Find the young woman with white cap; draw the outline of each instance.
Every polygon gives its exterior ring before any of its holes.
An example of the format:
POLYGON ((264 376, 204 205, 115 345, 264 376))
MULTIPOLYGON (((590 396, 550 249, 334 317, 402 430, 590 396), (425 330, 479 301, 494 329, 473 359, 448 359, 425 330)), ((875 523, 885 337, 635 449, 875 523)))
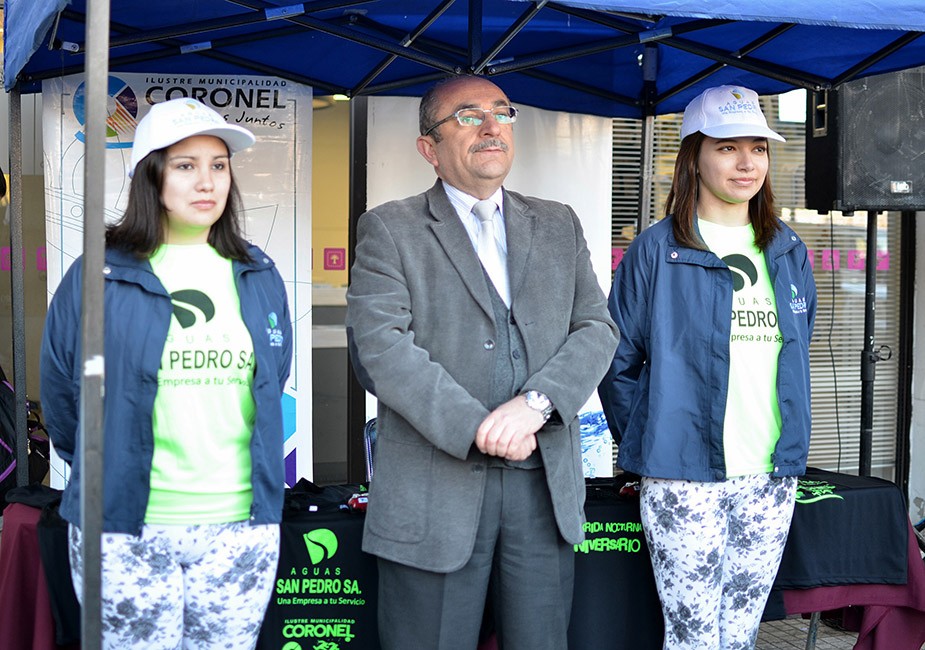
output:
MULTIPOLYGON (((254 144, 254 136, 196 100, 183 98, 154 105, 137 126, 129 171, 132 181, 125 215, 107 229, 104 273, 105 309, 104 487, 102 555, 102 620, 104 648, 254 648, 271 592, 277 566, 284 480, 281 395, 291 367, 292 337, 285 285, 270 258, 242 238, 239 195, 231 170, 230 155, 254 144)), ((55 449, 73 468, 59 511, 70 523, 70 555, 76 592, 81 595, 80 464, 79 418, 81 258, 66 273, 49 306, 41 352, 42 404, 55 449)))
POLYGON ((809 348, 816 306, 816 292, 806 246, 775 214, 769 171, 769 140, 784 141, 765 121, 755 92, 735 85, 707 89, 687 105, 665 219, 638 234, 615 272, 608 307, 621 332, 619 347, 599 390, 610 428, 619 446, 617 465, 641 478, 641 514, 665 619, 665 649, 737 649, 754 648, 760 619, 785 546, 793 509, 797 477, 804 474, 810 437, 809 348))

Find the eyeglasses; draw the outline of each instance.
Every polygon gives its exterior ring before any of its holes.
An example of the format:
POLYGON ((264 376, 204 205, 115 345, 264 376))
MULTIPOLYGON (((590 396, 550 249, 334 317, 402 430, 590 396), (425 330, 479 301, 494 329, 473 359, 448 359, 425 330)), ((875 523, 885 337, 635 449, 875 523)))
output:
POLYGON ((423 133, 424 137, 428 135, 438 127, 443 124, 451 120, 456 119, 461 126, 469 126, 476 127, 482 125, 489 114, 493 116, 495 120, 498 124, 505 125, 513 124, 516 120, 519 110, 512 106, 497 106, 490 109, 485 109, 474 107, 460 109, 451 115, 435 123, 423 133))

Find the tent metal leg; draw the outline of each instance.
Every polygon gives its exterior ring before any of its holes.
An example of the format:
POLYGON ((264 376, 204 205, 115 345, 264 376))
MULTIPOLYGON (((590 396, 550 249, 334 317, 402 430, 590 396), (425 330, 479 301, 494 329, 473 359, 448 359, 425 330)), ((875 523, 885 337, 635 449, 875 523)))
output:
POLYGON ((639 205, 637 218, 636 233, 638 235, 649 226, 651 213, 654 146, 654 115, 648 115, 642 119, 641 146, 641 165, 640 174, 639 205))
POLYGON ((658 49, 651 45, 647 45, 642 56, 641 63, 643 70, 645 104, 642 122, 641 145, 641 163, 639 205, 636 234, 640 233, 649 226, 650 221, 652 194, 652 182, 654 170, 654 140, 656 81, 658 64, 658 49))
POLYGON ((815 650, 819 623, 821 614, 818 612, 813 612, 809 620, 809 624, 806 641, 805 650, 815 650))
POLYGON ((80 407, 82 481, 80 503, 82 527, 83 594, 81 616, 81 647, 85 650, 99 650, 102 646, 102 598, 101 543, 103 519, 104 433, 103 401, 104 373, 104 294, 103 290, 106 138, 106 129, 109 68, 109 38, 110 0, 93 0, 88 3, 86 64, 85 69, 87 94, 86 155, 84 162, 84 222, 82 312, 82 367, 80 407))
POLYGON ((15 426, 16 486, 28 485, 28 434, 27 430, 25 316, 23 211, 22 192, 22 124, 21 95, 17 87, 9 93, 9 131, 10 177, 9 191, 10 203, 11 289, 13 356, 12 380, 15 398, 14 420, 15 426))

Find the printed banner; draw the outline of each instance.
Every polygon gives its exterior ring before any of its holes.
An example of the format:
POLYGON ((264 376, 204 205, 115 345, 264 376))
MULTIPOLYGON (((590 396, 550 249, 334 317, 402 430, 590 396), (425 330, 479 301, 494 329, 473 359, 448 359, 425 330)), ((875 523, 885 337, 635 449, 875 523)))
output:
MULTIPOLYGON (((311 355, 311 164, 312 88, 279 78, 238 75, 166 75, 142 73, 121 73, 108 77, 105 214, 88 216, 112 222, 119 219, 127 201, 130 182, 127 173, 136 126, 153 104, 181 97, 193 97, 216 109, 229 122, 250 129, 258 139, 254 146, 233 156, 233 169, 243 199, 246 237, 272 256, 287 286, 294 332, 294 363, 283 401, 285 430, 286 482, 292 486, 300 477, 312 478, 311 409, 312 382, 311 355), (301 393, 301 408, 295 408, 301 393)), ((67 267, 82 253, 84 224, 84 176, 86 93, 83 74, 43 81, 43 123, 48 295, 49 302, 67 267)), ((58 458, 53 477, 67 468, 58 458)))
POLYGON ((378 649, 377 606, 378 584, 376 558, 361 551, 363 515, 339 513, 309 514, 296 520, 284 521, 281 527, 280 561, 276 581, 257 646, 258 650, 345 650, 349 648, 378 649))
POLYGON ((626 521, 603 519, 605 520, 589 520, 584 525, 586 539, 579 544, 574 545, 574 549, 577 554, 602 553, 624 553, 635 554, 647 552, 642 524, 634 519, 626 521))
POLYGON ((664 630, 659 601, 645 537, 640 518, 638 493, 631 489, 626 496, 621 491, 625 478, 589 480, 585 506, 586 522, 584 526, 585 539, 575 546, 575 586, 569 632, 568 648, 631 648, 637 650, 661 648, 664 630), (602 616, 601 603, 607 603, 606 615, 602 616))

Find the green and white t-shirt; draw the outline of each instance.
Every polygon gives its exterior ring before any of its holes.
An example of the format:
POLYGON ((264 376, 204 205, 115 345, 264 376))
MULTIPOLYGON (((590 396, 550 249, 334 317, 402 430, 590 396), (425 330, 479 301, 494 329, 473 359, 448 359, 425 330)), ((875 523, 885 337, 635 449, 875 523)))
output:
POLYGON ((776 301, 764 254, 754 243, 754 231, 751 225, 730 227, 698 219, 699 232, 709 249, 725 262, 733 275, 734 288, 731 317, 729 380, 724 425, 724 447, 727 476, 731 477, 771 472, 773 468, 771 456, 780 436, 781 418, 776 385, 779 355, 783 340, 778 325, 776 301))
POLYGON ((241 521, 249 518, 252 499, 250 443, 255 416, 255 405, 251 390, 255 368, 252 340, 241 316, 239 299, 234 281, 231 260, 222 257, 209 245, 162 245, 150 259, 154 271, 173 299, 173 312, 158 374, 158 388, 153 411, 154 449, 146 523, 181 525, 241 521))

